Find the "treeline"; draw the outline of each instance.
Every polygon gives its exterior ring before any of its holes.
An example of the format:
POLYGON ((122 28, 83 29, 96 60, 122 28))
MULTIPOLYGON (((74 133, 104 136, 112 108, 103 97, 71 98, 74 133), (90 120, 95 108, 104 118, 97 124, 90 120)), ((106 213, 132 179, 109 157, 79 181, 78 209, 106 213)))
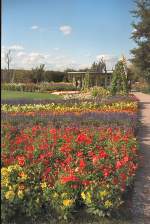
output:
POLYGON ((53 71, 42 71, 34 69, 30 70, 26 70, 10 69, 9 71, 6 69, 2 69, 1 72, 1 82, 4 83, 25 83, 30 82, 34 83, 43 82, 57 82, 68 81, 66 76, 67 72, 53 71))

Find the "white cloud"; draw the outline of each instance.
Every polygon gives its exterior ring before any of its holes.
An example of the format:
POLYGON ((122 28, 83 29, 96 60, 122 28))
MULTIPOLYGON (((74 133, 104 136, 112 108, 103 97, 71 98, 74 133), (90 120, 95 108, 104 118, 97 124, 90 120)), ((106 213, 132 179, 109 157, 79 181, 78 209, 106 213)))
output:
POLYGON ((35 30, 39 29, 39 26, 35 25, 34 25, 30 27, 31 30, 35 30))
POLYGON ((72 31, 72 27, 67 25, 63 25, 65 26, 60 26, 59 29, 64 35, 70 35, 72 31))
POLYGON ((54 50, 57 51, 60 49, 57 47, 55 47, 54 50))
POLYGON ((114 55, 104 54, 100 54, 96 56, 96 58, 99 62, 100 59, 102 59, 106 62, 106 66, 108 70, 114 68, 115 65, 118 60, 118 57, 114 55))
MULTIPOLYGON (((46 69, 51 70, 58 70, 62 71, 66 69, 66 68, 81 69, 86 68, 84 67, 89 67, 89 65, 84 63, 79 63, 72 57, 61 54, 60 53, 56 55, 56 51, 54 54, 47 54, 39 52, 28 52, 24 50, 21 51, 13 51, 12 54, 12 60, 10 66, 10 68, 21 69, 31 69, 40 65, 41 64, 45 64, 46 69)), ((1 50, 2 60, 2 68, 4 68, 6 67, 5 58, 5 54, 9 48, 10 47, 2 46, 2 52, 1 50)))
POLYGON ((21 51, 17 53, 17 56, 20 57, 26 56, 26 53, 22 51, 21 51))
POLYGON ((24 47, 20 45, 13 45, 7 48, 11 49, 9 50, 20 51, 24 50, 24 47))

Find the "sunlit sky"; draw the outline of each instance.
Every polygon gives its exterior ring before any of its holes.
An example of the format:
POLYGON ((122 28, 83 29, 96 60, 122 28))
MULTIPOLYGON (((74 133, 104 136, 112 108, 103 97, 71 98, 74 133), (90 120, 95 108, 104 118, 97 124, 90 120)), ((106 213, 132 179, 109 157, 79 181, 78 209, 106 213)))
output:
POLYGON ((132 26, 133 18, 130 11, 134 9, 134 0, 2 0, 2 67, 5 67, 5 62, 4 58, 6 50, 11 49, 12 57, 11 68, 31 68, 43 63, 45 64, 47 69, 54 70, 63 70, 68 67, 78 69, 88 67, 96 60, 103 57, 106 62, 108 70, 112 68, 122 53, 128 58, 130 57, 130 51, 135 45, 131 39, 132 26))

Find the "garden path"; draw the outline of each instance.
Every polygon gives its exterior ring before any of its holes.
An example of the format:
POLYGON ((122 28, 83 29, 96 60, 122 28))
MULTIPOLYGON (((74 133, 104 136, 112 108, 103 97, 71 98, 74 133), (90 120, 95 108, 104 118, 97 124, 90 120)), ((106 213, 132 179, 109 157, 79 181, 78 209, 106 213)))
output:
POLYGON ((150 224, 150 95, 138 92, 134 94, 140 101, 140 112, 139 116, 141 123, 140 128, 138 134, 138 136, 140 144, 140 155, 141 153, 140 165, 139 169, 137 173, 133 195, 133 206, 134 224, 150 224))

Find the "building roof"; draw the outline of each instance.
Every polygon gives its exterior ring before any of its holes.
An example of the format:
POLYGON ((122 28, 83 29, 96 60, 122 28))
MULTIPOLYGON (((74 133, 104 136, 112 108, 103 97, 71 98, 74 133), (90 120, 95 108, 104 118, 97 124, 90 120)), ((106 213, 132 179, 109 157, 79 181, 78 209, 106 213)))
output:
POLYGON ((107 72, 105 73, 103 71, 103 73, 91 71, 89 71, 81 72, 83 71, 79 72, 66 72, 69 74, 87 74, 85 73, 93 74, 106 74, 110 73, 108 74, 113 73, 113 70, 107 70, 107 72))

